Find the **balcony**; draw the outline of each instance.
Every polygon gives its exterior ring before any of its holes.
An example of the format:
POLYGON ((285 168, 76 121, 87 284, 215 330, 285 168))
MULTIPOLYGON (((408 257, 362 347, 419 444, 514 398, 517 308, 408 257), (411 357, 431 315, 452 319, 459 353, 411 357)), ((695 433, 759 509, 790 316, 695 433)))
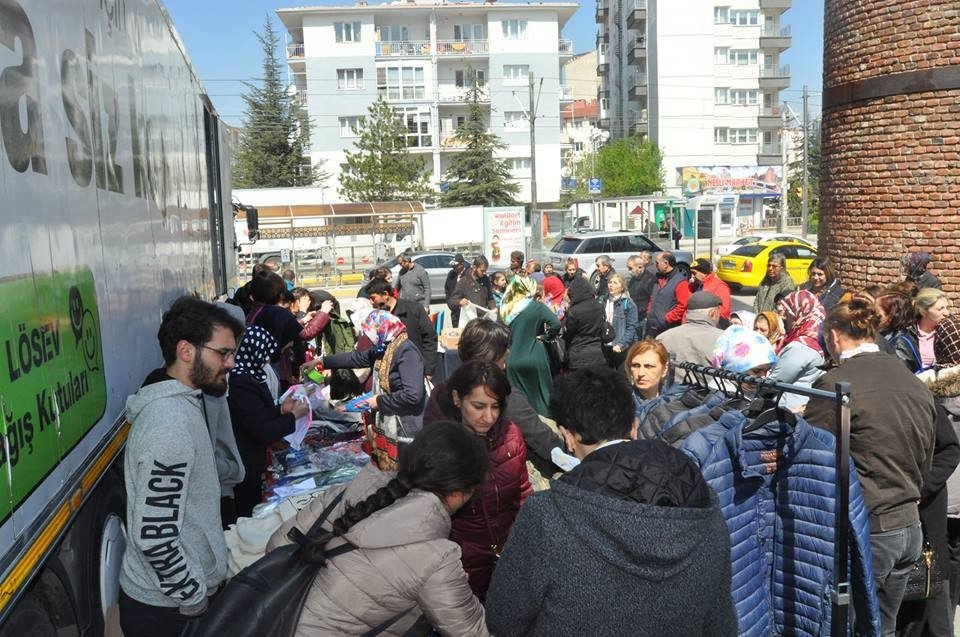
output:
POLYGON ((597 75, 601 77, 606 77, 609 70, 609 63, 605 62, 597 64, 597 75))
POLYGON ((287 59, 301 59, 305 57, 305 52, 304 43, 295 43, 287 45, 287 59))
POLYGON ((595 20, 598 23, 605 23, 609 15, 609 8, 606 4, 605 0, 598 0, 597 4, 595 20))
POLYGON ((597 30, 596 42, 598 49, 601 44, 609 44, 609 34, 603 28, 597 30))
POLYGON ((759 8, 766 13, 777 12, 783 12, 792 7, 792 0, 760 0, 759 4, 759 8))
POLYGON ((573 55, 573 44, 571 40, 567 39, 558 39, 558 50, 561 57, 573 55))
POLYGON ((647 56, 646 41, 646 37, 637 37, 632 48, 628 51, 628 63, 632 65, 645 65, 647 56))
POLYGON ((633 7, 627 18, 627 24, 628 28, 646 30, 646 25, 645 27, 647 4, 647 0, 633 0, 633 7))
POLYGON ((785 89, 789 88, 790 80, 790 67, 787 65, 780 67, 763 67, 760 72, 759 85, 759 89, 785 89))
POLYGON ((429 41, 385 41, 376 43, 375 57, 380 58, 413 57, 425 57, 430 55, 431 49, 429 41))
POLYGON ((559 85, 559 98, 560 102, 572 102, 574 99, 573 94, 573 90, 570 86, 564 85, 559 85))
POLYGON ((758 121, 758 127, 762 129, 774 129, 778 128, 782 125, 781 108, 778 106, 773 106, 769 107, 762 107, 758 121))
POLYGON ((757 160, 758 165, 769 166, 782 165, 783 161, 782 156, 782 149, 780 143, 764 143, 760 144, 757 160))
POLYGON ((776 27, 764 27, 761 33, 759 43, 762 50, 775 50, 782 52, 788 49, 791 43, 791 30, 789 25, 778 30, 776 27))
POLYGON ((473 40, 437 40, 437 54, 441 56, 451 57, 460 56, 485 56, 489 54, 489 44, 487 39, 477 39, 473 40))
POLYGON ((648 92, 647 79, 647 73, 635 73, 630 83, 629 98, 630 101, 637 101, 646 100, 648 92))
MULTIPOLYGON (((467 87, 456 86, 449 84, 440 84, 438 87, 438 101, 441 105, 446 104, 462 104, 469 103, 471 98, 470 93, 471 89, 467 87)), ((490 103, 490 97, 488 87, 480 87, 478 98, 479 103, 490 103)))
POLYGON ((307 93, 305 89, 298 89, 290 94, 290 103, 295 106, 305 107, 307 103, 307 93))

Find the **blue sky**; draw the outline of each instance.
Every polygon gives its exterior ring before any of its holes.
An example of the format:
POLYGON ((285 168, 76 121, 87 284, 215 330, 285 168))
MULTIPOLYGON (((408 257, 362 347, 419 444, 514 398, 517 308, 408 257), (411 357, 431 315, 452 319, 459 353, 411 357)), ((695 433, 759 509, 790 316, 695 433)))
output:
MULTIPOLYGON (((278 7, 353 4, 344 0, 319 1, 301 0, 163 0, 194 64, 217 110, 229 124, 241 125, 244 105, 240 96, 244 91, 243 80, 254 80, 260 73, 262 59, 260 47, 253 32, 261 30, 267 12, 279 33, 286 33, 273 11, 278 7)), ((781 96, 801 115, 801 87, 807 83, 811 92, 810 106, 812 115, 819 112, 822 77, 823 1, 815 0, 794 0, 793 7, 784 14, 783 23, 792 26, 793 43, 781 61, 791 66, 791 88, 781 96)), ((595 1, 587 0, 565 27, 563 35, 573 40, 576 53, 591 50, 595 45, 595 1)))

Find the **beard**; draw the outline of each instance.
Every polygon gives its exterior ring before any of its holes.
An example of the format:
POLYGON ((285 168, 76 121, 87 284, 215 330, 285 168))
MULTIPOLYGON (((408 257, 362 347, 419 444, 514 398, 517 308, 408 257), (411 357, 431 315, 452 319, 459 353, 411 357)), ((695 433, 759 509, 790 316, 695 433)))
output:
POLYGON ((225 395, 227 390, 227 371, 218 371, 206 366, 202 361, 200 356, 196 356, 190 371, 190 380, 192 384, 206 394, 216 397, 221 397, 225 395))

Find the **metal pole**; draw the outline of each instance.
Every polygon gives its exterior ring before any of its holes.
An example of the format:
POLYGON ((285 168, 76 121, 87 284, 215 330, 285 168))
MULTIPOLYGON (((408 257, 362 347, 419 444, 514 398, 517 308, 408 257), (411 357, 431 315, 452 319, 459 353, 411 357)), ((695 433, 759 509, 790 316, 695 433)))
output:
MULTIPOLYGON (((530 193, 531 198, 530 207, 531 222, 538 213, 537 209, 536 162, 536 135, 535 131, 536 109, 536 103, 534 87, 534 75, 532 71, 528 73, 529 85, 529 121, 530 143, 530 160, 531 170, 530 193)), ((536 248, 539 253, 542 249, 542 237, 531 237, 531 242, 536 248)), ((532 224, 537 228, 540 224, 532 224)))
POLYGON ((835 511, 835 587, 833 593, 831 621, 831 634, 835 637, 845 637, 849 631, 849 618, 851 598, 848 569, 849 539, 849 458, 851 418, 850 409, 850 397, 851 387, 847 381, 835 384, 835 421, 838 427, 836 433, 836 481, 837 497, 835 511))
POLYGON ((786 141, 787 129, 787 110, 785 103, 781 113, 781 127, 780 134, 781 156, 781 186, 780 213, 778 227, 778 232, 785 232, 786 228, 786 219, 788 212, 787 200, 788 196, 787 165, 786 141))
POLYGON ((802 167, 803 173, 801 225, 801 236, 806 240, 808 233, 809 195, 809 176, 808 165, 809 143, 808 134, 809 130, 808 93, 808 88, 806 84, 803 87, 803 156, 802 167))

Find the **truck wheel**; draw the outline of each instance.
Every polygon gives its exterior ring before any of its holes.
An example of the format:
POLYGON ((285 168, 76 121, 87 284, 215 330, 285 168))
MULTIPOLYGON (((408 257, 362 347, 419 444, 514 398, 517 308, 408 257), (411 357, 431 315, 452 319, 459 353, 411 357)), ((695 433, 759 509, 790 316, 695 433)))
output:
POLYGON ((16 603, 16 608, 0 629, 0 637, 56 637, 57 633, 54 623, 38 596, 31 592, 27 594, 16 603))
POLYGON ((591 275, 589 279, 591 285, 594 291, 596 291, 598 287, 599 283, 600 274, 598 270, 595 270, 591 275))

